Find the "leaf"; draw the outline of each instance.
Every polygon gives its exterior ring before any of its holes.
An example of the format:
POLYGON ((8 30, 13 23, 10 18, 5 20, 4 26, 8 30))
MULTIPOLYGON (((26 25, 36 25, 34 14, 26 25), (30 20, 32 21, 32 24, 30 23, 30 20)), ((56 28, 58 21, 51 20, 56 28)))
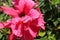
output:
POLYGON ((57 26, 58 22, 57 20, 53 22, 54 26, 57 26))
POLYGON ((12 0, 8 0, 9 6, 12 6, 12 0))
POLYGON ((45 32, 41 32, 43 31, 39 32, 38 36, 44 37, 43 36, 47 33, 45 32))
POLYGON ((40 39, 41 40, 48 40, 46 36, 40 39))
POLYGON ((3 6, 8 7, 9 7, 8 3, 4 2, 6 3, 3 3, 3 6))
POLYGON ((60 29, 60 25, 56 27, 58 28, 54 29, 56 30, 60 29))
POLYGON ((3 35, 0 33, 0 39, 1 39, 3 35))
POLYGON ((51 31, 47 31, 47 34, 50 36, 52 32, 51 31))
POLYGON ((55 5, 60 3, 60 0, 53 0, 51 1, 52 5, 55 5))

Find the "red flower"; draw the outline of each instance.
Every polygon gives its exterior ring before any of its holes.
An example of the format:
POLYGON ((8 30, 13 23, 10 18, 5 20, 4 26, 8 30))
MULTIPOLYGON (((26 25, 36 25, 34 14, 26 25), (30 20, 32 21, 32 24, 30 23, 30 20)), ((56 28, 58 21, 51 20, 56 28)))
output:
POLYGON ((34 1, 30 0, 11 0, 14 2, 12 2, 14 6, 13 8, 7 8, 3 6, 1 7, 4 12, 12 17, 12 19, 8 20, 6 21, 8 22, 2 23, 0 24, 0 28, 10 28, 11 32, 10 37, 9 35, 9 40, 16 40, 15 39, 15 35, 16 37, 20 37, 21 39, 22 40, 33 40, 35 38, 33 37, 37 37, 36 36, 42 27, 42 29, 45 29, 44 23, 45 25, 45 23, 43 19, 43 15, 41 13, 39 7, 38 9, 34 9, 34 7, 36 4, 34 1), (11 37, 12 36, 14 37, 11 37), (14 38, 14 39, 13 39, 13 38, 14 38))

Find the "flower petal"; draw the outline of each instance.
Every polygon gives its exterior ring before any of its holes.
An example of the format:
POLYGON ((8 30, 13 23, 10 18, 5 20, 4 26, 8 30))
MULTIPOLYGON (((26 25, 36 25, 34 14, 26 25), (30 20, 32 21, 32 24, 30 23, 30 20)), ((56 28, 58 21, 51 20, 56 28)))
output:
POLYGON ((26 15, 23 19, 22 17, 23 23, 26 23, 30 21, 31 22, 32 21, 31 17, 30 17, 26 15))
POLYGON ((38 26, 40 26, 44 31, 45 29, 44 23, 45 25, 45 23, 43 19, 42 14, 41 17, 38 18, 38 26))
POLYGON ((0 28, 10 28, 8 27, 12 24, 9 22, 3 22, 1 23, 0 24, 0 28))
POLYGON ((0 29, 3 28, 5 28, 3 24, 1 22, 0 24, 0 29))
POLYGON ((23 37, 22 35, 21 40, 34 40, 34 38, 30 35, 29 31, 25 31, 23 34, 23 37))
POLYGON ((15 9, 11 8, 7 8, 2 6, 2 8, 1 6, 2 10, 6 13, 4 14, 7 14, 13 17, 18 17, 18 13, 15 9))
POLYGON ((13 5, 18 4, 19 0, 12 0, 12 3, 15 4, 13 5))
POLYGON ((13 6, 14 4, 15 9, 17 9, 21 12, 20 13, 23 11, 25 4, 25 0, 12 0, 13 6))
POLYGON ((16 40, 16 36, 14 34, 10 34, 8 37, 8 40, 16 40))
POLYGON ((37 32, 35 32, 30 28, 28 28, 30 35, 32 35, 32 37, 36 37, 37 32))
POLYGON ((28 0, 25 0, 26 4, 25 5, 25 9, 24 7, 25 11, 24 9, 25 13, 28 13, 30 10, 31 9, 37 4, 33 1, 31 0, 26 1, 28 0))
POLYGON ((14 34, 19 37, 23 36, 22 35, 21 32, 21 28, 22 26, 20 24, 17 30, 16 29, 13 31, 13 35, 14 34))
POLYGON ((36 19, 39 18, 40 14, 37 10, 33 9, 32 8, 28 14, 34 21, 36 19))

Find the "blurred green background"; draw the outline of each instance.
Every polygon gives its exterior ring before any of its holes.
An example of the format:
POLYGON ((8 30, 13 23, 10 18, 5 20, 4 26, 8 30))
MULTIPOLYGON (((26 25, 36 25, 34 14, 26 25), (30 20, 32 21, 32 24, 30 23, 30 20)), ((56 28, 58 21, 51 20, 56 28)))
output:
MULTIPOLYGON (((39 7, 40 5, 41 10, 44 15, 44 19, 46 23, 46 25, 45 23, 46 29, 45 30, 41 30, 38 35, 35 39, 38 40, 36 39, 43 40, 60 40, 60 0, 37 0, 40 4, 39 7)), ((9 29, 0 29, 0 40, 7 40, 9 32, 9 29)), ((13 6, 11 2, 11 0, 0 0, 0 6, 12 7, 13 6)), ((3 22, 11 18, 9 15, 3 14, 2 10, 1 12, 0 10, 0 22, 3 22)), ((35 0, 33 0, 35 1, 37 1, 35 0)))

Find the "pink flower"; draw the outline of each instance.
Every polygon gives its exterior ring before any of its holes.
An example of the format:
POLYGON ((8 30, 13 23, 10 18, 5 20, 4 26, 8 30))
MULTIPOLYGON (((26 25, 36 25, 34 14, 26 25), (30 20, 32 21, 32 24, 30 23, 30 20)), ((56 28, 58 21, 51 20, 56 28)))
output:
POLYGON ((13 8, 7 8, 3 6, 1 7, 2 9, 5 13, 6 14, 7 14, 9 15, 13 18, 6 21, 8 22, 0 23, 0 28, 10 28, 11 32, 10 36, 9 34, 9 39, 8 40, 15 40, 15 35, 16 37, 20 37, 21 39, 22 40, 34 40, 34 36, 35 38, 36 36, 40 30, 41 28, 45 30, 45 26, 44 25, 45 23, 43 19, 43 15, 41 13, 39 8, 35 9, 34 10, 34 6, 37 4, 33 1, 31 0, 12 0, 12 2, 14 6, 13 8), (13 38, 14 38, 14 39, 13 39, 13 38))

